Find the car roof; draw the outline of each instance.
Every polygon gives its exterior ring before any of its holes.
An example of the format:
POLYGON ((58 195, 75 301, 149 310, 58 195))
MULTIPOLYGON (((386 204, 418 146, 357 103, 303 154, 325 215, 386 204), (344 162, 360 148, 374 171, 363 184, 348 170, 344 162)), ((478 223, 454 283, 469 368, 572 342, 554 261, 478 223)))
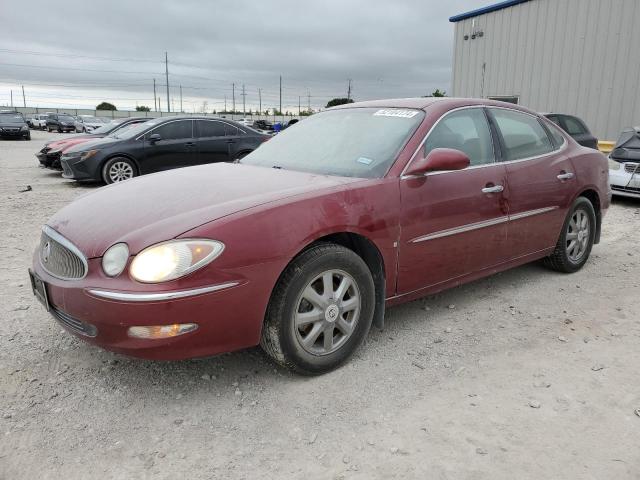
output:
POLYGON ((537 113, 519 105, 507 102, 503 102, 495 100, 472 98, 440 97, 421 97, 417 98, 407 98, 389 99, 373 100, 350 103, 332 107, 328 110, 346 109, 351 108, 401 108, 420 109, 425 110, 434 105, 444 106, 450 109, 466 106, 493 106, 513 109, 536 115, 537 113))

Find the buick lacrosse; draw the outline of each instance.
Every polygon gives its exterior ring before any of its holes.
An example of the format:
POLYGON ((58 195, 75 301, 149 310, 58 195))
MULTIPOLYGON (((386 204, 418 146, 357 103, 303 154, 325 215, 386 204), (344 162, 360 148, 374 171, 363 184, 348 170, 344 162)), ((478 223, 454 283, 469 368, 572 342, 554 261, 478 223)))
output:
POLYGON ((320 112, 285 130, 237 163, 218 163, 145 176, 98 189, 65 206, 45 224, 30 274, 34 293, 58 322, 78 337, 115 352, 152 359, 180 359, 213 355, 260 344, 276 362, 304 374, 319 374, 339 366, 360 346, 372 325, 382 327, 386 308, 542 258, 550 268, 570 274, 582 268, 600 237, 602 220, 610 202, 607 160, 601 153, 581 146, 546 118, 518 106, 488 100, 419 98, 355 103, 320 112))

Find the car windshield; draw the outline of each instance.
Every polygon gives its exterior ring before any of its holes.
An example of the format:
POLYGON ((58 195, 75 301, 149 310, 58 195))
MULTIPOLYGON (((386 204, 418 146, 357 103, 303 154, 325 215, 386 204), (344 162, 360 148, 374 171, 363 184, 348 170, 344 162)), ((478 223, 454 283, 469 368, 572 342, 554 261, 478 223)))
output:
POLYGON ((102 121, 96 117, 88 117, 84 116, 79 118, 86 123, 102 123, 102 121))
POLYGON ((384 176, 400 151, 425 116, 422 110, 390 108, 349 108, 347 109, 331 110, 311 116, 294 129, 285 130, 242 159, 242 164, 279 168, 322 174, 352 177, 373 178, 384 176))
POLYGON ((18 113, 0 113, 0 121, 9 122, 24 122, 24 119, 22 115, 18 113))
POLYGON ((122 122, 121 120, 113 120, 108 122, 104 125, 94 130, 93 131, 94 134, 108 134, 116 129, 122 122))
POLYGON ((123 129, 119 129, 113 132, 110 136, 111 137, 119 139, 128 139, 133 138, 139 135, 144 132, 149 128, 159 123, 162 119, 157 119, 135 124, 131 124, 130 128, 123 129))
POLYGON ((70 122, 74 122, 75 121, 74 117, 66 115, 60 115, 59 118, 60 121, 70 122))

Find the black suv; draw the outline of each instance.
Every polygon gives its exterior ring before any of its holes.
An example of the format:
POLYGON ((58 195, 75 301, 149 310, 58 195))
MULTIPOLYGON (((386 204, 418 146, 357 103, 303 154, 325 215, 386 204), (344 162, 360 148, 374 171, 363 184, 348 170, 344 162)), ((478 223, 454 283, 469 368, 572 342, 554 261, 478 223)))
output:
POLYGON ((188 166, 219 162, 235 161, 254 150, 262 143, 272 137, 233 121, 206 117, 166 117, 142 123, 100 139, 96 139, 72 146, 63 153, 60 160, 64 178, 79 180, 101 181, 108 184, 125 180, 139 175, 188 166))
POLYGON ((0 137, 5 138, 23 138, 26 140, 31 140, 30 130, 22 114, 16 111, 0 111, 0 137))
POLYGON ((46 123, 46 128, 48 132, 56 130, 60 133, 65 132, 75 132, 76 130, 75 121, 74 117, 68 114, 49 114, 46 123))

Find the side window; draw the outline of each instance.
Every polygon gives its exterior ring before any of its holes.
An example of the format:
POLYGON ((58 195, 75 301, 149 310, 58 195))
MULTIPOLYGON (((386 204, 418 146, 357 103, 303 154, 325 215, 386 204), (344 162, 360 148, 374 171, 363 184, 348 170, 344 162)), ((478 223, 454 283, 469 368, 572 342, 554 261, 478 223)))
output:
POLYGON ((435 148, 450 148, 462 151, 470 158, 470 165, 481 165, 495 162, 490 128, 482 108, 472 108, 457 111, 447 114, 441 119, 429 135, 425 143, 425 155, 435 148))
POLYGON ((225 135, 225 127, 221 122, 215 121, 201 120, 197 121, 199 137, 203 138, 206 137, 219 137, 225 135))
POLYGON ((241 135, 241 133, 238 128, 229 124, 225 123, 224 125, 225 131, 225 135, 228 136, 236 136, 241 135))
POLYGON ((567 133, 571 135, 578 135, 587 133, 585 128, 580 121, 573 117, 569 116, 564 116, 563 120, 566 128, 567 133))
POLYGON ((553 147, 547 134, 536 117, 527 114, 505 109, 496 109, 492 108, 491 111, 502 137, 504 145, 504 160, 509 161, 538 156, 551 152, 553 147))
POLYGON ((562 128, 559 118, 556 116, 547 116, 548 119, 555 124, 562 128))
POLYGON ((181 121, 174 121, 163 125, 150 132, 150 134, 159 134, 163 140, 170 140, 190 138, 192 137, 192 120, 183 120, 181 121))

